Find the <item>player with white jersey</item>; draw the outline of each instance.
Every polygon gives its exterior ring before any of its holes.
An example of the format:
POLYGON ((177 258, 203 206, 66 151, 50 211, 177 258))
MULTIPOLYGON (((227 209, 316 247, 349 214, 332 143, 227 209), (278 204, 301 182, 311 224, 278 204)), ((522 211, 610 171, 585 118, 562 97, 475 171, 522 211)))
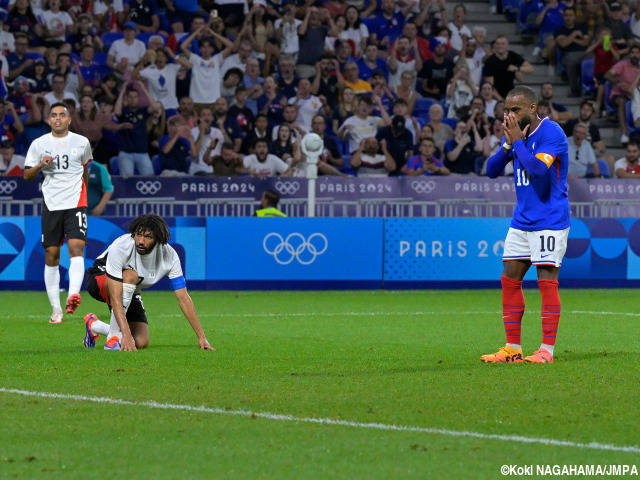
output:
POLYGON ((160 216, 153 214, 145 214, 138 217, 130 224, 129 233, 119 237, 95 261, 87 273, 87 290, 94 299, 108 304, 111 312, 110 325, 100 321, 95 314, 90 313, 85 316, 85 347, 93 348, 100 334, 107 336, 104 349, 129 351, 146 348, 149 342, 148 320, 140 295, 141 290, 154 285, 167 275, 183 312, 197 336, 200 349, 213 350, 206 338, 200 323, 192 300, 188 293, 179 258, 175 250, 168 244, 170 233, 167 224, 160 216))
POLYGON ((42 243, 45 250, 45 268, 44 277, 47 292, 52 309, 50 323, 61 323, 63 316, 60 300, 60 275, 59 271, 60 249, 66 234, 70 259, 68 296, 66 306, 66 313, 73 314, 81 301, 80 290, 84 274, 84 249, 87 237, 87 203, 88 165, 92 158, 90 143, 87 138, 69 131, 71 120, 67 106, 63 103, 55 103, 50 107, 49 123, 53 131, 40 137, 30 145, 25 162, 24 180, 33 180, 42 172, 44 179, 42 186, 44 200, 42 215, 42 243))
POLYGON ((482 361, 490 363, 506 362, 511 363, 552 363, 561 309, 561 304, 558 292, 558 276, 563 257, 566 251, 570 224, 570 211, 567 186, 569 159, 567 138, 560 126, 546 117, 540 119, 537 115, 537 95, 531 88, 521 85, 508 92, 506 99, 506 111, 503 124, 505 137, 502 147, 487 161, 487 175, 491 178, 497 178, 509 162, 513 161, 514 177, 517 199, 512 222, 505 241, 503 258, 502 289, 503 319, 507 342, 498 352, 480 357, 482 361), (521 345, 521 323, 525 308, 522 281, 527 271, 532 265, 536 267, 542 302, 542 345, 533 354, 523 359, 521 345))

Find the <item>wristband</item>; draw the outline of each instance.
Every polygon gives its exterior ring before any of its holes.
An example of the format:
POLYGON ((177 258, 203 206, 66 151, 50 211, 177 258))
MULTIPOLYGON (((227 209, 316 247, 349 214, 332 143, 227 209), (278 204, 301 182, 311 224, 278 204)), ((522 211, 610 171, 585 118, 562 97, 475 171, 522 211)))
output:
POLYGON ((505 142, 502 146, 503 149, 508 150, 506 151, 512 150, 513 146, 512 144, 509 144, 505 142))

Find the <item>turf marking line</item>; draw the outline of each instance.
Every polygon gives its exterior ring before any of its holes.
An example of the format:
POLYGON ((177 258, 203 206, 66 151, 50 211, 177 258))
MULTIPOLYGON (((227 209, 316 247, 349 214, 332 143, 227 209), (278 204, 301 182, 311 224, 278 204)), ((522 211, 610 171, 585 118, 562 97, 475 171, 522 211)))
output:
POLYGON ((119 405, 154 408, 166 410, 178 410, 225 415, 245 416, 253 418, 261 418, 271 420, 301 423, 312 423, 325 425, 393 431, 402 431, 442 435, 458 437, 466 437, 524 443, 608 451, 616 451, 634 453, 640 453, 640 447, 634 446, 620 446, 595 442, 585 443, 580 443, 560 440, 512 435, 487 434, 475 432, 377 423, 365 423, 325 418, 296 417, 291 415, 262 412, 261 413, 244 410, 228 410, 219 408, 153 402, 137 402, 111 398, 29 391, 9 388, 0 388, 0 393, 13 394, 35 397, 71 400, 119 405))

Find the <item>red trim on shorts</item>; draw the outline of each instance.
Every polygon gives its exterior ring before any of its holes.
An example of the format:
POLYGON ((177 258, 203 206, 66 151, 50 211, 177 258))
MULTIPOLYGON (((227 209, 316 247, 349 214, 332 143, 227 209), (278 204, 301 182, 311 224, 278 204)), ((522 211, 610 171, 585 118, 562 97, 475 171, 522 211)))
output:
POLYGON ((108 296, 106 283, 107 279, 107 275, 103 274, 95 277, 97 283, 99 287, 100 298, 101 297, 108 305, 110 305, 109 296, 108 296))

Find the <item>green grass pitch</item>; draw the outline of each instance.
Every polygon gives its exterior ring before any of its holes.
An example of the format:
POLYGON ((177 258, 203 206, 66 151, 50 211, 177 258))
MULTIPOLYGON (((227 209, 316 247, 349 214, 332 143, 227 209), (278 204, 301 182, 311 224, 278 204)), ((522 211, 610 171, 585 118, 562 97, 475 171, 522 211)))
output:
MULTIPOLYGON (((224 292, 191 292, 213 352, 201 351, 171 292, 144 292, 143 298, 150 322, 150 347, 134 354, 103 351, 104 337, 93 350, 82 347, 84 314, 92 311, 108 321, 105 307, 84 294, 78 313, 59 325, 48 325, 49 307, 45 292, 0 292, 0 478, 289 479, 339 478, 352 479, 497 479, 502 465, 554 465, 607 464, 640 465, 640 316, 637 290, 560 290, 563 304, 555 362, 550 365, 487 365, 478 360, 482 354, 495 352, 504 342, 499 290, 455 291, 224 292)), ((538 348, 541 336, 539 291, 526 289, 527 310, 523 322, 523 348, 526 355, 538 348)))

